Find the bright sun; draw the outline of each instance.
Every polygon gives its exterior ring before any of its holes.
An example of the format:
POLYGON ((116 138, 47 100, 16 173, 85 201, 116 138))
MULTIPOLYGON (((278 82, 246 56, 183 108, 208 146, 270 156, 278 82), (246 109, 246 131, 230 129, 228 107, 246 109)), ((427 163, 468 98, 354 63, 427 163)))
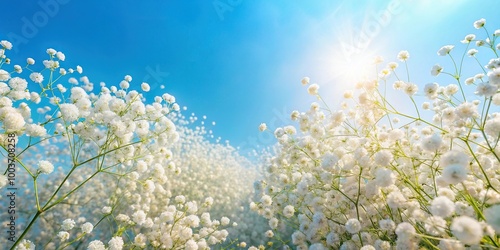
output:
POLYGON ((376 56, 372 54, 366 52, 362 54, 353 54, 348 57, 342 55, 338 55, 332 59, 332 71, 337 79, 347 84, 354 84, 360 81, 372 79, 377 75, 375 64, 375 60, 376 56))

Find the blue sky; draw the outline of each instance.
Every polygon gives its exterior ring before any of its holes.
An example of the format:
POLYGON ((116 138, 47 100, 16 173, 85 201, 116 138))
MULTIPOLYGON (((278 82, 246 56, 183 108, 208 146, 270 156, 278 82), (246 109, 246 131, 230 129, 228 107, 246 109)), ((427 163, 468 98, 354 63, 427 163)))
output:
POLYGON ((434 80, 428 72, 435 63, 446 64, 444 59, 437 56, 436 51, 444 44, 457 44, 466 34, 477 32, 472 26, 473 21, 483 17, 491 31, 500 27, 500 17, 494 11, 500 9, 500 1, 459 1, 401 0, 384 1, 364 0, 360 1, 238 0, 152 0, 134 1, 130 0, 112 1, 42 0, 37 1, 4 1, 2 7, 4 11, 0 17, 0 39, 17 38, 13 42, 17 49, 9 54, 13 61, 24 61, 26 57, 45 59, 45 49, 51 47, 66 54, 68 67, 78 64, 84 68, 84 73, 96 84, 102 81, 109 85, 116 84, 128 73, 133 77, 136 89, 144 79, 151 84, 155 93, 165 91, 175 95, 180 105, 189 107, 186 116, 193 112, 200 118, 205 114, 209 123, 216 120, 217 126, 207 125, 217 135, 246 150, 253 148, 258 144, 269 145, 273 142, 269 135, 259 134, 257 126, 264 121, 272 128, 289 123, 288 116, 293 109, 306 110, 314 99, 299 82, 305 75, 321 86, 320 91, 333 106, 339 103, 343 91, 353 86, 352 77, 340 73, 346 71, 346 63, 352 58, 351 62, 366 61, 372 55, 381 55, 388 61, 393 61, 400 50, 407 50, 411 53, 410 68, 414 74, 413 80, 421 86, 434 80), (160 84, 166 85, 164 90, 159 89, 160 84), (378 19, 384 12, 386 19, 378 19))

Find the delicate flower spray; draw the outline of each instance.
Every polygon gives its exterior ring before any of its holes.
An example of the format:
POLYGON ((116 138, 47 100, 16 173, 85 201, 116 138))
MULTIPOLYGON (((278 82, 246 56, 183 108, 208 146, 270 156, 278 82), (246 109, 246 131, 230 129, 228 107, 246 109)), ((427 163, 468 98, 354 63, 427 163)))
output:
MULTIPOLYGON (((18 140, 16 162, 18 166, 17 177, 20 192, 17 207, 18 236, 13 246, 19 249, 70 249, 80 248, 97 249, 206 249, 238 244, 237 239, 250 241, 255 228, 265 231, 264 227, 243 227, 261 221, 246 208, 252 189, 252 180, 257 178, 258 173, 254 165, 242 157, 231 146, 208 142, 209 131, 203 126, 195 125, 196 117, 183 117, 174 96, 167 93, 154 97, 154 102, 148 103, 142 93, 151 90, 147 83, 134 83, 131 76, 125 76, 117 85, 95 84, 82 74, 83 67, 63 68, 65 56, 61 51, 47 49, 48 59, 39 64, 32 58, 27 58, 25 66, 17 65, 11 66, 5 52, 11 48, 9 41, 1 41, 0 76, 0 139, 3 153, 8 149, 3 143, 8 134, 16 134, 18 140), (134 85, 139 86, 141 90, 133 90, 134 85)), ((9 247, 14 243, 2 237, 0 245, 9 247)), ((1 175, 0 188, 4 189, 8 180, 1 175)), ((7 210, 1 202, 2 212, 7 210)))
MULTIPOLYGON (((19 233, 14 244, 17 249, 220 249, 274 249, 286 246, 296 249, 459 249, 500 248, 500 92, 499 30, 488 33, 485 19, 474 22, 475 29, 484 30, 486 35, 468 34, 462 41, 465 48, 457 61, 459 46, 445 45, 436 54, 453 60, 450 67, 443 63, 430 68, 430 74, 440 79, 450 75, 453 82, 445 86, 433 81, 420 89, 409 77, 410 52, 404 50, 396 57, 405 67, 401 70, 396 62, 389 62, 374 79, 356 84, 356 89, 345 93, 346 100, 339 110, 330 110, 322 98, 320 86, 307 77, 301 80, 309 94, 319 98, 306 112, 293 111, 290 117, 297 125, 273 129, 262 123, 258 128, 265 133, 273 133, 278 141, 274 153, 265 153, 263 166, 256 167, 229 145, 209 142, 210 131, 202 125, 196 125, 196 116, 183 116, 174 96, 164 93, 148 104, 143 93, 151 90, 148 83, 135 83, 128 75, 116 84, 95 84, 83 75, 83 67, 63 68, 66 55, 54 49, 47 49, 48 59, 40 61, 30 58, 20 65, 6 57, 13 44, 0 40, 0 151, 7 152, 6 137, 15 134, 18 139, 16 154, 18 194, 17 207, 19 233), (390 86, 407 96, 413 110, 405 112, 387 100, 390 86)), ((8 184, 6 176, 0 174, 0 189, 4 190, 8 184)), ((0 246, 11 246, 12 242, 0 237, 0 246)))
MULTIPOLYGON (((250 208, 269 221, 269 230, 260 237, 269 237, 266 244, 270 246, 286 246, 296 249, 463 249, 500 248, 500 90, 499 29, 492 34, 486 30, 486 20, 480 19, 473 24, 482 33, 466 35, 462 46, 446 45, 436 51, 438 55, 451 59, 451 67, 436 65, 426 73, 448 81, 452 84, 429 83, 421 90, 410 79, 411 60, 409 51, 401 51, 396 58, 405 66, 401 70, 395 62, 388 63, 373 80, 357 83, 357 90, 345 92, 346 100, 338 111, 314 102, 306 112, 293 111, 290 118, 298 123, 293 127, 276 128, 274 134, 279 143, 276 147, 277 153, 267 160, 265 177, 254 185, 256 194, 250 208), (387 95, 392 91, 406 95, 410 108, 408 112, 390 102, 387 95)), ((309 84, 310 80, 307 76, 301 83, 307 87, 307 92, 322 101, 319 85, 309 84)))

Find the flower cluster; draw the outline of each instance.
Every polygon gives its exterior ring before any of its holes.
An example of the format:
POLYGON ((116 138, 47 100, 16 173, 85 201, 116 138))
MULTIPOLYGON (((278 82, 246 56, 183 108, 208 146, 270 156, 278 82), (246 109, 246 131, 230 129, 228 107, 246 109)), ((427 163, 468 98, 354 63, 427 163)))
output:
MULTIPOLYGON (((465 37, 462 60, 457 64, 453 55, 457 48, 449 44, 438 50, 437 55, 451 58, 453 65, 451 72, 436 64, 431 70, 431 74, 439 77, 449 75, 456 82, 444 86, 437 83, 428 83, 423 90, 409 78, 408 65, 411 61, 409 51, 401 51, 397 57, 405 66, 402 73, 397 62, 390 62, 371 80, 359 82, 356 90, 347 92, 344 96, 346 100, 339 110, 330 110, 326 104, 313 103, 307 112, 294 111, 290 116, 298 125, 278 128, 273 132, 278 141, 277 152, 266 164, 267 170, 263 179, 255 183, 256 197, 250 207, 269 221, 269 232, 262 236, 270 237, 270 244, 286 245, 298 249, 463 249, 500 248, 500 110, 500 60, 498 56, 500 45, 495 43, 500 35, 499 29, 490 36, 485 28, 485 19, 474 22, 474 27, 486 31, 486 37, 482 40, 471 34, 465 37), (388 101, 390 91, 405 93, 410 108, 398 106, 388 101), (483 52, 493 57, 485 65, 478 56, 483 52), (471 65, 466 64, 467 54, 473 59, 471 65), (472 72, 479 68, 478 75, 472 72)), ((301 84, 309 86, 307 92, 322 101, 318 84, 309 84, 310 78, 304 78, 301 84)))
MULTIPOLYGON (((140 90, 134 90, 132 77, 127 75, 116 85, 100 84, 98 88, 86 77, 81 75, 84 69, 80 66, 67 69, 63 68, 65 56, 62 52, 51 49, 46 50, 49 57, 38 71, 35 59, 27 58, 25 66, 15 65, 10 69, 11 62, 4 52, 12 47, 8 41, 1 41, 0 76, 0 142, 3 150, 8 151, 4 140, 8 134, 15 134, 18 139, 16 163, 19 167, 16 182, 24 192, 19 194, 17 206, 19 236, 13 245, 19 249, 43 248, 48 249, 80 248, 101 249, 159 248, 164 249, 207 249, 223 244, 230 238, 234 241, 240 235, 251 234, 247 228, 240 229, 235 221, 245 220, 241 207, 248 202, 251 192, 252 182, 257 176, 256 168, 228 145, 208 142, 204 126, 191 128, 192 124, 182 115, 174 96, 167 93, 155 97, 153 102, 147 104, 145 93, 151 89, 147 83, 140 83, 140 90)), ((13 243, 1 238, 0 244, 9 246, 13 243)), ((6 185, 6 178, 0 178, 0 189, 6 185)), ((5 204, 1 203, 0 209, 6 211, 5 204)))

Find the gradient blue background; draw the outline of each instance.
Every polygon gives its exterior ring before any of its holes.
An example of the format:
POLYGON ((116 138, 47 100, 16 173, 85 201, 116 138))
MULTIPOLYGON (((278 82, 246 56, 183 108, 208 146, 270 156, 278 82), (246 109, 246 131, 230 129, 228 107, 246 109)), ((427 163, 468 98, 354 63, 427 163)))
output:
MULTIPOLYGON (((188 108, 185 114, 195 113, 199 118, 206 114, 208 122, 216 121, 217 126, 206 126, 214 131, 215 135, 247 150, 274 142, 270 134, 259 134, 257 127, 262 122, 267 122, 271 129, 289 123, 288 116, 293 109, 306 110, 315 98, 307 95, 306 88, 299 83, 304 75, 321 85, 320 91, 333 106, 339 103, 343 91, 352 87, 354 82, 342 75, 342 65, 350 55, 341 44, 356 44, 362 31, 372 30, 368 40, 354 55, 380 54, 388 61, 393 61, 400 50, 409 50, 411 57, 409 65, 413 73, 412 80, 421 86, 434 80, 429 73, 434 63, 446 64, 446 60, 437 56, 436 51, 444 44, 458 44, 467 33, 482 33, 473 28, 472 23, 482 17, 486 18, 490 31, 500 27, 500 1, 418 1, 403 0, 381 1, 367 0, 359 1, 223 0, 217 1, 153 0, 87 1, 67 0, 59 3, 56 11, 49 13, 41 6, 57 0, 3 1, 0 19, 0 39, 7 39, 15 34, 26 39, 9 54, 14 62, 24 62, 26 57, 33 57, 39 62, 46 57, 45 50, 50 47, 66 54, 66 68, 80 64, 94 85, 102 81, 115 86, 129 73, 134 79, 132 84, 136 89, 146 78, 153 88, 152 95, 165 91, 175 95, 179 104, 188 108), (384 25, 373 26, 380 14, 388 10, 390 4, 400 5, 397 13, 391 14, 384 25), (23 31, 27 20, 34 24, 37 30, 27 38, 23 31), (157 70, 164 75, 159 78, 150 73, 157 70), (166 89, 160 90, 160 84, 164 84, 166 89), (45 23, 43 12, 48 17, 45 23)), ((447 79, 442 83, 452 83, 452 79, 447 79)))

